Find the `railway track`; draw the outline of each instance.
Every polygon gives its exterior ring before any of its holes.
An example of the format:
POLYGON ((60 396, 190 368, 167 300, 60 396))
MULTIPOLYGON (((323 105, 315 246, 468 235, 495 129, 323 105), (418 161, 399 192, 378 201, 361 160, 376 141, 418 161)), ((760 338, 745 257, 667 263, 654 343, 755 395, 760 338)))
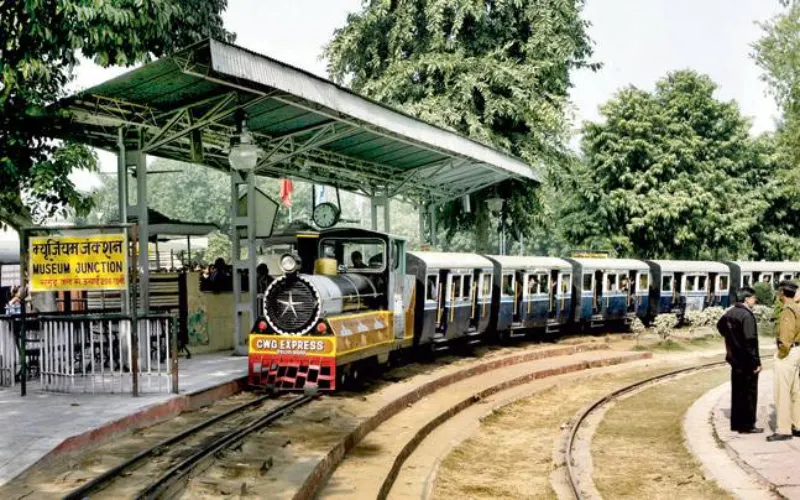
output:
POLYGON ((576 419, 574 419, 568 431, 565 450, 566 474, 571 491, 576 499, 581 500, 591 498, 584 491, 594 489, 594 485, 582 485, 579 478, 577 462, 573 454, 578 433, 588 418, 609 404, 628 394, 642 389, 648 386, 655 385, 682 375, 725 366, 725 361, 712 362, 672 371, 641 380, 618 389, 595 401, 581 411, 576 419))
MULTIPOLYGON (((255 409, 274 397, 267 395, 255 399, 199 423, 140 452, 114 467, 106 471, 65 496, 64 500, 78 500, 106 494, 106 489, 112 489, 117 481, 133 477, 135 471, 141 468, 149 461, 167 457, 169 468, 163 473, 141 486, 141 482, 134 480, 137 485, 135 494, 129 496, 141 499, 172 498, 178 494, 194 472, 213 461, 224 450, 234 447, 249 435, 259 431, 296 409, 314 400, 314 395, 296 396, 267 409, 265 413, 256 416, 244 415, 248 410, 255 409), (226 428, 221 431, 216 431, 216 427, 222 425, 226 428), (190 443, 199 439, 199 443, 190 443)), ((156 470, 164 470, 159 465, 156 470)))

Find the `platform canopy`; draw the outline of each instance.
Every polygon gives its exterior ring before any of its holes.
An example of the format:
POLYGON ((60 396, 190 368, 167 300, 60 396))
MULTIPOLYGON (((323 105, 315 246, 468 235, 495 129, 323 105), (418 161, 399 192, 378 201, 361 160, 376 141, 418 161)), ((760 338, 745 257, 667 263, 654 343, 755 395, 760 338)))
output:
POLYGON ((222 42, 207 39, 174 55, 147 64, 114 79, 61 101, 58 105, 71 111, 72 121, 59 129, 60 136, 117 153, 120 126, 140 134, 143 152, 160 157, 206 165, 226 171, 230 169, 228 157, 230 139, 235 130, 236 116, 244 112, 247 126, 265 153, 256 170, 258 175, 273 177, 289 176, 376 196, 400 196, 414 201, 448 201, 510 178, 539 181, 539 173, 523 161, 444 129, 426 123, 354 93, 331 82, 268 57, 222 42))

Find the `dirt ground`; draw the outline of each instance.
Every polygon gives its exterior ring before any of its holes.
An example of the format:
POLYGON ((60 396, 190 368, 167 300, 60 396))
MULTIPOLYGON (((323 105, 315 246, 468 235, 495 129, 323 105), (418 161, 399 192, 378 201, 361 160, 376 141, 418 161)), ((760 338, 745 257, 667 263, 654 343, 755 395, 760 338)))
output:
MULTIPOLYGON (((456 448, 443 462, 434 487, 434 499, 463 498, 475 499, 516 498, 557 498, 550 484, 550 474, 560 465, 554 462, 554 453, 571 418, 590 402, 620 386, 683 366, 695 364, 694 359, 714 351, 718 352, 722 346, 720 338, 711 338, 684 343, 669 348, 649 346, 658 358, 671 361, 647 368, 620 367, 620 372, 600 375, 583 374, 570 381, 508 406, 496 412, 482 422, 480 431, 456 448)), ((702 477, 698 470, 696 477, 702 477)))

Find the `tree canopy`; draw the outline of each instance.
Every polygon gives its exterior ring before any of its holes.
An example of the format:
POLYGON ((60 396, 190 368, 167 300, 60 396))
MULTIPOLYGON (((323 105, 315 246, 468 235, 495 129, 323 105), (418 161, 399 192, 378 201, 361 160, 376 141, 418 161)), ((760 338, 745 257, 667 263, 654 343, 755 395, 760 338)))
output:
POLYGON ((0 222, 17 227, 66 210, 67 206, 84 213, 91 207, 91 199, 83 197, 70 180, 68 175, 75 169, 93 170, 96 166, 96 157, 89 149, 81 145, 51 141, 51 125, 56 117, 50 116, 47 106, 63 96, 65 86, 71 81, 80 54, 103 66, 136 64, 170 52, 208 36, 224 39, 233 38, 222 26, 221 14, 227 6, 227 0, 102 0, 91 2, 76 0, 27 0, 23 1, 0 1, 0 179, 0 222))
MULTIPOLYGON (((398 108, 422 119, 521 157, 529 163, 539 165, 562 162, 567 155, 568 121, 566 117, 571 71, 584 67, 596 67, 589 61, 593 50, 586 30, 587 24, 580 16, 583 0, 536 0, 527 2, 486 0, 373 0, 365 2, 363 11, 348 16, 347 24, 336 31, 325 53, 329 61, 328 72, 336 81, 349 85, 353 90, 398 108)), ((490 190, 475 196, 475 216, 461 212, 459 203, 452 203, 444 212, 444 223, 452 228, 478 227, 477 251, 485 251, 488 238, 488 214, 483 200, 494 192, 490 190)), ((502 187, 501 194, 509 197, 504 219, 512 219, 517 227, 526 227, 538 204, 535 186, 515 181, 502 187)))
POLYGON ((722 102, 714 98, 715 85, 709 77, 686 70, 671 73, 657 83, 653 92, 630 87, 620 91, 600 109, 605 121, 584 124, 582 150, 586 161, 575 166, 565 188, 560 222, 569 240, 577 244, 611 247, 620 254, 649 258, 706 258, 745 257, 752 251, 751 233, 769 205, 762 188, 776 160, 768 158, 770 150, 766 139, 756 145, 748 135, 749 125, 735 102, 722 102), (567 191, 574 191, 576 196, 568 197, 567 191))

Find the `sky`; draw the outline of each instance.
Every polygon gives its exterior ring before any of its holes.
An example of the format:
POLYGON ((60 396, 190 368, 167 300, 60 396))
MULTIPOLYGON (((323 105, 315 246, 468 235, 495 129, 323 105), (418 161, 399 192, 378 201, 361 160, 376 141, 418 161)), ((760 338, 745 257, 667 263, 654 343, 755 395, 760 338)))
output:
MULTIPOLYGON (((718 97, 725 100, 736 100, 746 116, 751 117, 754 134, 773 129, 777 110, 759 77, 761 72, 749 56, 752 44, 760 37, 760 30, 754 22, 767 20, 780 11, 778 0, 587 0, 583 17, 592 23, 589 33, 595 43, 595 60, 604 66, 599 72, 579 71, 573 77, 574 87, 570 96, 574 104, 575 130, 585 120, 599 120, 599 107, 621 88, 630 85, 651 90, 656 81, 670 71, 690 68, 710 75, 719 85, 718 97)), ((237 44, 325 77, 327 67, 319 55, 336 28, 345 24, 348 13, 360 10, 361 0, 229 0, 228 10, 224 15, 225 26, 237 34, 237 44)), ((125 71, 119 68, 103 69, 85 61, 78 69, 72 90, 79 90, 100 83, 125 71)), ((114 171, 116 159, 110 154, 105 153, 100 155, 103 170, 114 171)), ((97 184, 93 175, 77 174, 75 180, 84 188, 97 184)))

